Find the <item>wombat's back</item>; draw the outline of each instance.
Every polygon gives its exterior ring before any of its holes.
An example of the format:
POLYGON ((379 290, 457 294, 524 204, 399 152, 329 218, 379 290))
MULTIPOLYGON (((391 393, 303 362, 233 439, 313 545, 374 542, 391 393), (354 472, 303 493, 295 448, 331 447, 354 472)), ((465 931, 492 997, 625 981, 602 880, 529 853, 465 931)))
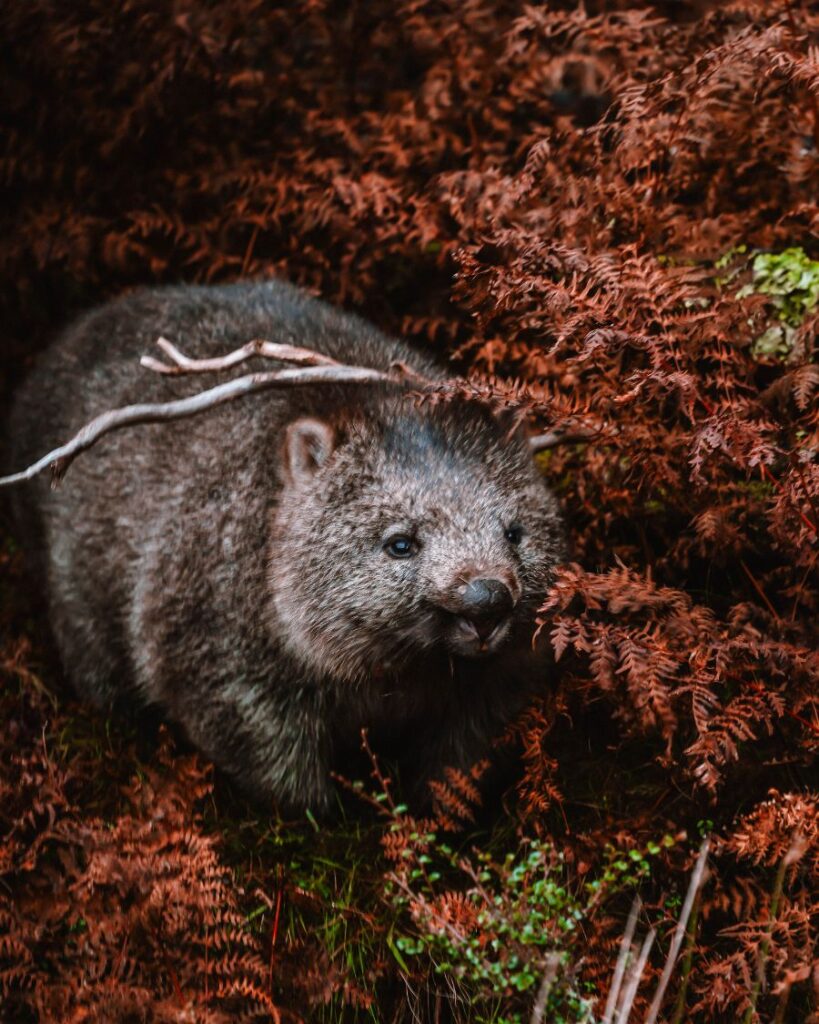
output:
MULTIPOLYGON (((385 335, 359 317, 337 310, 285 282, 273 281, 243 282, 219 286, 175 286, 141 289, 88 312, 60 335, 41 357, 14 401, 9 428, 9 465, 25 463, 61 441, 89 419, 108 408, 138 401, 162 401, 199 391, 212 377, 164 378, 139 367, 140 356, 156 353, 155 342, 165 336, 194 358, 222 355, 255 338, 311 348, 348 363, 386 369, 396 360, 406 360, 436 376, 440 371, 401 341, 385 335)), ((269 361, 252 361, 241 365, 233 375, 270 367, 269 361)))

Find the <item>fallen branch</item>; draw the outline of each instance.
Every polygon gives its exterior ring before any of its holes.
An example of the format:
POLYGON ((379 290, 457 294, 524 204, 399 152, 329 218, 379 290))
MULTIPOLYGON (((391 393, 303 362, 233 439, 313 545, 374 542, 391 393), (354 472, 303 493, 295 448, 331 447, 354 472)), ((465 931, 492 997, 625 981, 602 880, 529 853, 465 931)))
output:
MULTIPOLYGON (((649 953, 657 936, 652 927, 645 936, 638 955, 633 941, 640 905, 639 897, 635 897, 621 942, 618 956, 601 1024, 628 1024, 640 984, 643 978, 649 953)), ((682 909, 665 963, 661 977, 643 1024, 655 1024, 687 931, 689 920, 706 877, 706 866, 710 843, 707 837, 701 845, 682 909)))
POLYGON ((634 896, 625 931, 622 937, 617 960, 602 1021, 602 1024, 612 1024, 613 1016, 618 1006, 621 988, 625 974, 627 962, 631 952, 631 946, 639 912, 641 907, 639 896, 634 896))
POLYGON ((693 871, 680 917, 677 924, 661 978, 645 1020, 645 1024, 655 1024, 685 936, 689 919, 697 897, 705 879, 707 859, 709 850, 709 840, 706 838, 701 845, 696 864, 693 871))
POLYGON ((156 344, 172 361, 172 366, 151 356, 143 356, 140 361, 141 366, 164 375, 187 375, 192 373, 213 372, 229 369, 253 357, 262 357, 305 366, 331 365, 335 366, 342 365, 332 358, 309 349, 257 339, 251 341, 224 356, 204 359, 194 359, 187 356, 167 339, 160 337, 156 344))
MULTIPOLYGON (((105 435, 128 426, 164 422, 190 417, 246 395, 275 388, 340 383, 399 383, 412 381, 425 386, 433 382, 403 361, 394 362, 388 371, 346 365, 313 350, 256 339, 221 357, 195 359, 187 356, 171 342, 161 336, 156 343, 171 362, 166 363, 151 356, 143 356, 140 361, 142 366, 162 375, 175 376, 224 371, 256 357, 294 364, 298 367, 248 374, 186 398, 159 403, 140 403, 106 411, 86 424, 74 437, 21 471, 0 478, 0 488, 29 480, 50 468, 54 485, 60 481, 75 458, 105 435)), ((581 427, 553 431, 530 438, 530 448, 535 453, 563 444, 591 440, 601 432, 581 427)))
POLYGON ((542 1024, 549 996, 555 982, 561 962, 558 954, 552 953, 546 957, 546 966, 530 1020, 530 1024, 542 1024))
POLYGON ((626 982, 623 989, 615 1020, 616 1024, 628 1024, 631 1013, 640 983, 642 980, 649 954, 656 937, 656 931, 652 928, 646 934, 638 955, 627 975, 626 982))
MULTIPOLYGON (((187 356, 166 338, 160 336, 156 345, 172 360, 173 366, 151 356, 143 356, 140 360, 140 365, 162 375, 173 376, 223 371, 255 357, 259 357, 302 366, 316 366, 343 367, 347 365, 316 351, 287 344, 270 342, 263 339, 256 339, 221 357, 194 359, 187 356)), ((432 384, 431 380, 403 361, 394 361, 389 368, 403 379, 425 385, 432 384)))
POLYGON ((581 427, 561 429, 557 429, 532 436, 529 441, 531 450, 536 453, 566 444, 589 442, 593 440, 600 440, 603 433, 600 429, 581 427))
POLYGON ((357 383, 394 382, 396 378, 382 371, 350 366, 320 366, 245 375, 187 398, 161 403, 141 403, 107 411, 89 422, 68 442, 50 452, 22 471, 0 478, 0 488, 31 479, 50 467, 54 481, 59 482, 74 459, 80 454, 94 445, 102 436, 125 427, 139 424, 165 422, 189 417, 249 394, 277 388, 332 383, 357 383))

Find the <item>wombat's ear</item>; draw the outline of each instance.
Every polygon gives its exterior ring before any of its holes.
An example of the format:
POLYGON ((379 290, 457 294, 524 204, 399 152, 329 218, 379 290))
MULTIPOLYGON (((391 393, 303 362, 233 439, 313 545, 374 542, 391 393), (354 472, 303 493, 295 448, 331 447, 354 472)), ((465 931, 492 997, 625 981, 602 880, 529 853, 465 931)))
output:
POLYGON ((307 482, 325 462, 334 449, 334 433, 329 425, 318 419, 304 417, 290 424, 286 432, 284 451, 284 468, 292 483, 307 482))

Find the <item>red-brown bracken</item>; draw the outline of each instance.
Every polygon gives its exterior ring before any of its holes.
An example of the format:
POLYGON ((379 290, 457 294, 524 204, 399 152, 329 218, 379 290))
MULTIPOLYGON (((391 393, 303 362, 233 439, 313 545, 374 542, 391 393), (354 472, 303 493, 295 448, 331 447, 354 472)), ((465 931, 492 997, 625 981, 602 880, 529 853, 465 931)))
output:
MULTIPOLYGON (((735 1021, 745 1015, 766 927, 774 925, 759 1019, 816 1020, 817 835, 819 482, 815 306, 794 332, 786 355, 765 355, 754 342, 777 320, 770 296, 736 294, 748 274, 721 284, 714 262, 738 245, 774 252, 795 245, 817 258, 819 117, 816 12, 800 0, 527 4, 502 0, 336 4, 299 0, 270 7, 248 0, 211 5, 138 1, 60 6, 7 2, 2 13, 3 171, 3 380, 10 385, 31 353, 70 312, 135 284, 277 274, 364 313, 380 326, 458 355, 459 367, 503 377, 506 395, 534 399, 546 430, 579 419, 599 429, 599 440, 551 452, 547 473, 561 485, 577 566, 564 574, 541 618, 565 671, 559 692, 520 723, 526 768, 517 805, 526 828, 546 830, 581 875, 599 862, 604 843, 629 844, 712 820, 719 836, 705 888, 684 1021, 735 1021), (774 923, 770 893, 798 834, 810 848, 786 873, 774 923)), ((102 1003, 110 977, 158 1020, 170 1019, 156 995, 203 1001, 205 973, 182 978, 165 945, 145 943, 170 913, 137 889, 129 894, 146 917, 133 974, 117 967, 129 933, 125 914, 108 917, 110 944, 94 959, 62 944, 63 932, 37 910, 47 896, 64 899, 84 867, 58 859, 53 821, 83 828, 93 801, 74 806, 42 746, 43 723, 64 721, 43 698, 22 705, 13 679, 29 670, 16 645, 21 628, 8 634, 6 705, 17 724, 0 742, 3 787, 17 794, 32 771, 39 782, 21 804, 0 800, 2 985, 24 1007, 67 992, 52 1020, 102 1003), (48 979, 29 966, 46 955, 48 979)), ((605 991, 624 920, 612 913, 589 932, 584 971, 605 991)), ((669 858, 649 912, 662 919, 667 895, 684 892, 691 860, 669 858)))

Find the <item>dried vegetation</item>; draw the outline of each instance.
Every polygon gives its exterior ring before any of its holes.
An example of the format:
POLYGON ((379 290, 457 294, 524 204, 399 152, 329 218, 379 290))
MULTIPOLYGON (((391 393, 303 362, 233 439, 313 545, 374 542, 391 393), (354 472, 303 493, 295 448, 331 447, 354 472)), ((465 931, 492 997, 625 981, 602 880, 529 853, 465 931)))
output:
MULTIPOLYGON (((525 5, 514 0, 174 3, 152 0, 66 5, 7 2, 1 16, 3 113, 2 386, 7 394, 29 357, 74 310, 137 283, 279 273, 454 357, 459 372, 481 374, 500 402, 526 403, 545 430, 582 427, 592 438, 540 456, 565 505, 575 553, 541 616, 562 668, 517 728, 525 770, 494 833, 471 841, 513 850, 520 836, 539 837, 584 923, 571 970, 602 1015, 633 886, 643 888, 640 930, 658 930, 632 1020, 644 1012, 662 968, 702 829, 716 835, 709 872, 661 1021, 819 1021, 816 945, 819 916, 819 654, 819 414, 818 349, 819 16, 799 0, 525 5), (616 850, 644 851, 661 836, 650 870, 618 881, 605 900, 579 899, 586 879, 606 880, 616 850)), ((76 708, 30 646, 19 555, 8 538, 3 557, 0 766, 0 997, 8 1020, 120 1021, 511 1019, 539 1010, 535 990, 483 993, 434 970, 434 908, 466 935, 492 937, 473 897, 482 878, 453 877, 450 891, 393 866, 422 857, 418 839, 473 814, 470 779, 441 780, 439 821, 413 824, 398 811, 378 861, 379 821, 315 833, 310 825, 258 822, 231 792, 211 793, 205 769, 189 756, 76 708), (416 937, 411 958, 393 941, 399 930, 416 937), (383 888, 400 880, 403 906, 383 888)), ((504 899, 529 907, 539 871, 525 869, 504 899)), ((512 926, 492 920, 496 940, 512 926)))

